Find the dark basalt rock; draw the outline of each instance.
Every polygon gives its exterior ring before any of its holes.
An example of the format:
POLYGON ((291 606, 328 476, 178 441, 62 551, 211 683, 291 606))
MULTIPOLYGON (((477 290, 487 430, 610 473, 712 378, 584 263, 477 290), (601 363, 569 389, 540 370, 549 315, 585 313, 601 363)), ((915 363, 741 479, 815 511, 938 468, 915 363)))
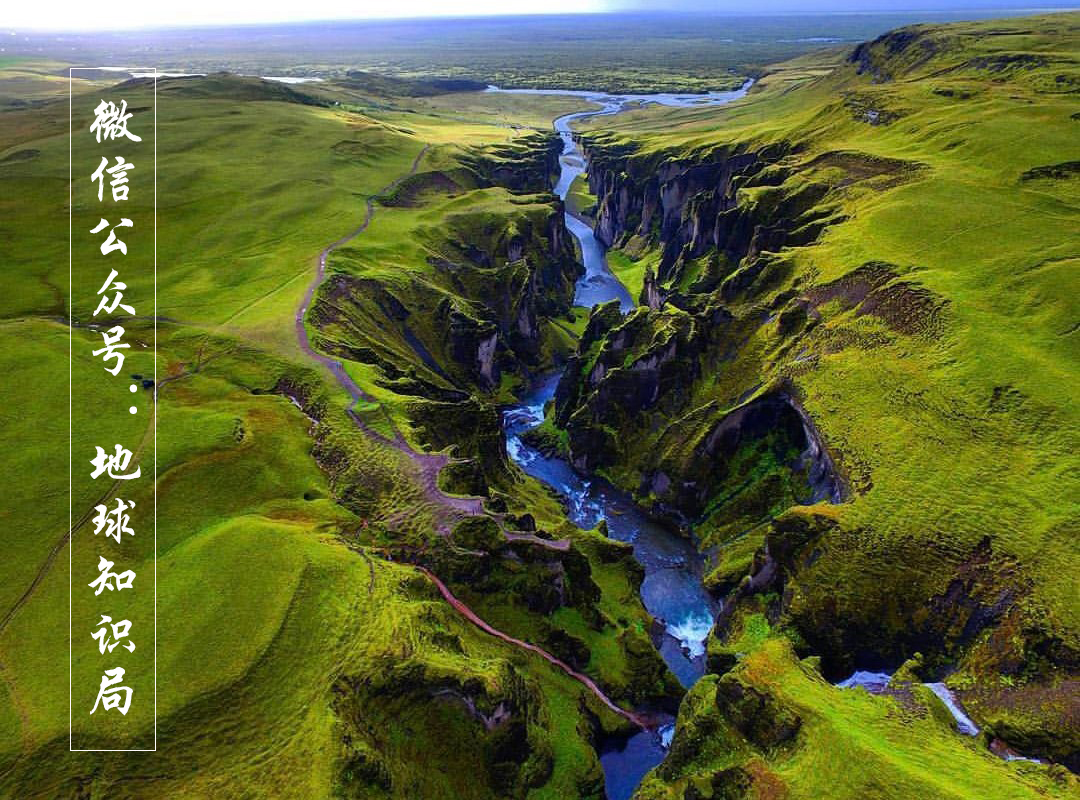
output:
POLYGON ((646 306, 652 310, 659 310, 663 304, 664 300, 664 294, 657 281, 655 274, 651 268, 647 268, 644 277, 642 291, 638 299, 639 303, 646 306))
POLYGON ((734 672, 728 672, 717 680, 716 703, 723 714, 748 741, 761 748, 774 748, 795 738, 801 728, 802 720, 798 714, 778 701, 766 691, 745 682, 734 672))
POLYGON ((724 233, 715 223, 718 215, 735 207, 736 178, 751 173, 761 166, 756 153, 739 154, 710 163, 665 162, 655 173, 647 174, 637 181, 632 172, 635 167, 618 151, 612 156, 601 148, 588 149, 590 189, 599 198, 596 231, 597 238, 610 247, 622 238, 633 235, 656 236, 665 244, 660 277, 667 277, 666 272, 679 257, 692 258, 722 243, 716 238, 724 233))
MULTIPOLYGON (((784 189, 785 171, 769 162, 786 152, 782 146, 768 153, 734 153, 725 158, 697 164, 674 161, 638 165, 631 150, 594 145, 590 152, 590 178, 601 199, 600 236, 610 242, 629 236, 652 236, 664 247, 659 274, 648 271, 641 299, 648 307, 623 319, 614 306, 596 309, 555 395, 555 423, 567 430, 572 464, 588 472, 624 461, 625 435, 650 424, 658 412, 671 417, 683 412, 707 358, 714 364, 753 330, 716 301, 725 302, 762 292, 783 280, 789 265, 772 252, 812 242, 833 216, 821 203, 830 186, 806 180, 784 189), (663 290, 665 282, 677 282, 686 263, 712 252, 691 293, 663 290), (753 185, 760 174, 762 188, 751 206, 736 205, 734 192, 739 185, 753 185)), ((654 506, 697 516, 721 487, 739 484, 729 467, 745 441, 773 435, 777 460, 784 461, 791 449, 800 454, 791 469, 806 476, 808 502, 843 496, 835 470, 810 420, 787 391, 762 398, 720 420, 692 459, 662 464, 636 454, 633 462, 645 473, 640 493, 654 498, 654 506)), ((781 335, 794 336, 816 320, 817 313, 806 300, 782 309, 778 327, 781 335)))
POLYGON ((463 159, 467 166, 413 175, 385 202, 409 205, 424 191, 455 191, 497 185, 525 195, 500 213, 482 212, 456 214, 444 224, 418 230, 417 235, 435 275, 430 279, 405 273, 394 279, 361 278, 345 273, 330 276, 317 293, 308 317, 316 330, 316 345, 323 351, 379 367, 393 390, 441 401, 461 400, 473 391, 489 392, 500 385, 504 372, 526 373, 541 363, 543 318, 567 315, 572 305, 575 283, 581 271, 565 223, 562 203, 547 192, 548 176, 562 143, 558 136, 539 134, 471 153, 463 159))
POLYGON ((744 441, 779 432, 782 440, 793 444, 800 451, 799 466, 806 474, 813 494, 805 501, 810 504, 826 500, 836 504, 843 501, 848 492, 832 461, 812 421, 788 390, 780 389, 760 397, 725 416, 710 432, 704 442, 702 453, 712 459, 729 457, 738 451, 744 441))
POLYGON ((741 767, 730 767, 714 774, 711 780, 712 800, 742 800, 750 795, 753 784, 753 776, 741 767))
POLYGON ((550 176, 558 171, 562 144, 562 139, 553 133, 536 133, 531 135, 518 137, 516 141, 493 145, 467 153, 462 159, 474 172, 483 185, 498 185, 516 192, 547 192, 550 187, 550 176))
POLYGON ((496 349, 498 344, 498 331, 495 325, 487 321, 473 318, 456 309, 452 309, 447 316, 449 353, 452 358, 467 369, 474 381, 483 389, 490 389, 497 385, 500 379, 499 370, 495 360, 496 349))
POLYGON ((610 464, 620 451, 614 432, 643 411, 678 403, 684 387, 690 387, 698 372, 698 358, 707 334, 689 314, 656 315, 642 309, 623 319, 618 313, 616 305, 608 304, 595 311, 588 324, 576 357, 571 360, 561 379, 555 395, 555 421, 567 429, 572 463, 579 469, 592 470, 610 464), (584 354, 586 348, 594 353, 591 358, 584 354))

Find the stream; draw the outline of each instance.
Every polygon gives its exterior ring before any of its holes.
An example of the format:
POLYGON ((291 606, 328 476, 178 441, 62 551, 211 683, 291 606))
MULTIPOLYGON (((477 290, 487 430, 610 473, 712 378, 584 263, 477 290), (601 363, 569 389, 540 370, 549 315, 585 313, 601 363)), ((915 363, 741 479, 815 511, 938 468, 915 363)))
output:
MULTIPOLYGON (((704 560, 693 543, 653 521, 625 494, 601 480, 580 476, 563 458, 546 456, 524 442, 520 436, 543 421, 545 405, 553 398, 561 374, 538 377, 516 405, 502 411, 507 453, 525 472, 557 490, 566 501, 568 518, 580 528, 591 529, 605 519, 610 537, 631 544, 635 558, 646 572, 640 593, 643 605, 658 624, 659 653, 682 685, 689 689, 705 672, 705 642, 720 607, 702 584, 704 560)), ((586 91, 522 90, 490 88, 486 91, 576 96, 598 105, 599 109, 566 114, 553 122, 563 141, 559 176, 553 191, 564 201, 574 180, 586 172, 587 164, 570 128, 574 121, 594 116, 611 115, 652 103, 681 108, 726 104, 746 94, 750 80, 735 92, 699 94, 620 95, 586 91)), ((647 773, 663 761, 674 735, 675 719, 666 715, 656 728, 601 743, 600 754, 608 800, 629 800, 647 773)), ((590 307, 617 299, 624 314, 637 305, 628 291, 608 268, 604 249, 587 223, 566 212, 566 227, 579 243, 585 272, 576 284, 575 305, 590 307)), ((958 734, 973 736, 980 732, 976 724, 968 717, 956 696, 942 683, 926 683, 954 718, 958 734)), ((885 693, 891 676, 885 673, 859 671, 836 685, 840 688, 862 688, 873 693, 885 693)), ((1004 759, 1032 761, 1004 746, 1004 759)))
MULTIPOLYGON (((691 687, 704 673, 705 642, 719 608, 702 584, 703 559, 692 542, 651 521, 628 496, 602 481, 581 476, 562 458, 548 457, 523 442, 520 435, 544 421, 544 406, 553 397, 560 375, 551 374, 538 379, 516 405, 502 412, 509 457, 529 474, 557 490, 566 500, 569 520, 586 530, 606 520, 610 537, 630 544, 645 573, 640 593, 643 604, 661 628, 659 652, 684 687, 691 687)), ((560 174, 553 191, 564 200, 574 179, 586 171, 585 159, 570 129, 574 121, 594 116, 614 114, 649 103, 682 108, 725 104, 743 96, 750 87, 749 81, 737 91, 699 95, 689 94, 641 95, 562 90, 518 90, 489 87, 489 92, 578 96, 601 107, 556 118, 553 126, 563 140, 560 174)), ((600 754, 609 800, 628 800, 647 773, 664 759, 674 732, 675 719, 667 716, 657 728, 603 743, 600 754)), ((604 248, 587 224, 567 212, 566 226, 579 243, 585 272, 576 285, 575 305, 589 307, 617 299, 624 314, 637 305, 625 287, 608 269, 604 248)))

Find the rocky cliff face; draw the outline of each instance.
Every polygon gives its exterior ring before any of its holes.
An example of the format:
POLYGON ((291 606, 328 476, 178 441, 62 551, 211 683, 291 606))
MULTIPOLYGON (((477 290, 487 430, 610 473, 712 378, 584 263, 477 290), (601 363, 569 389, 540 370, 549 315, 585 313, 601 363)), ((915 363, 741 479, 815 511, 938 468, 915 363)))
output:
POLYGON ((557 159, 559 137, 536 135, 464 155, 458 164, 414 175, 383 201, 391 208, 382 213, 405 215, 396 209, 424 207, 423 217, 396 248, 408 252, 397 269, 392 262, 353 266, 345 250, 317 295, 308 316, 318 349, 354 361, 378 367, 382 386, 410 398, 408 407, 417 439, 437 450, 456 444, 456 454, 481 466, 470 471, 454 466, 456 486, 480 494, 506 470, 499 420, 489 400, 508 374, 521 377, 562 357, 566 336, 553 333, 552 318, 565 317, 572 307, 575 283, 581 271, 566 227, 562 203, 547 191, 549 171, 557 159))
MULTIPOLYGON (((829 187, 811 182, 779 188, 793 174, 778 164, 789 148, 780 145, 753 152, 716 152, 703 158, 637 157, 632 147, 607 145, 604 135, 595 135, 586 140, 591 191, 599 198, 596 231, 598 239, 611 248, 639 236, 661 247, 659 269, 641 302, 652 307, 658 306, 657 285, 679 281, 685 263, 708 254, 723 262, 708 279, 715 283, 730 278, 736 267, 764 252, 813 242, 836 212, 832 207, 819 205, 829 187), (752 195, 739 196, 739 189, 756 190, 752 195)), ((727 290, 729 296, 746 287, 744 281, 730 281, 727 290)))
POLYGON ((446 295, 436 312, 435 328, 448 331, 449 354, 471 382, 487 392, 498 386, 503 370, 520 371, 537 365, 541 355, 543 335, 542 319, 564 315, 571 309, 575 282, 580 272, 565 225, 561 202, 553 202, 497 220, 487 215, 460 215, 451 224, 429 232, 430 263, 450 278, 453 293, 446 295))
POLYGON ((489 145, 482 149, 469 152, 462 157, 462 163, 475 172, 483 184, 504 187, 516 192, 545 192, 550 189, 552 176, 558 173, 562 142, 561 138, 550 132, 536 132, 507 143, 489 145))
POLYGON ((417 229, 413 235, 427 263, 427 271, 406 270, 381 278, 362 277, 343 272, 331 277, 317 297, 310 318, 318 329, 319 347, 351 359, 378 365, 397 388, 441 400, 498 387, 503 373, 535 367, 543 356, 545 319, 567 314, 572 305, 575 281, 580 273, 560 201, 546 193, 547 176, 554 150, 548 137, 537 137, 531 147, 515 146, 514 153, 521 153, 525 164, 516 166, 508 154, 485 152, 468 156, 469 168, 413 176, 408 187, 388 200, 396 205, 414 205, 422 198, 435 201, 439 193, 464 194, 495 185, 518 193, 513 201, 496 205, 497 194, 474 210, 451 211, 442 222, 417 229))
POLYGON ((615 301, 596 308, 579 343, 579 352, 568 364, 557 389, 555 399, 555 422, 568 431, 571 461, 578 470, 593 471, 636 457, 621 444, 616 432, 634 425, 635 416, 652 411, 673 411, 680 406, 685 390, 699 375, 698 357, 709 336, 709 323, 717 322, 716 318, 699 321, 689 314, 677 312, 661 317, 641 308, 623 319, 615 301))
MULTIPOLYGON (((809 320, 794 291, 782 291, 787 267, 776 255, 780 250, 812 242, 829 222, 839 218, 835 206, 826 201, 829 186, 799 177, 781 163, 789 148, 781 145, 759 151, 721 150, 698 159, 638 154, 632 146, 613 144, 602 134, 587 139, 590 183, 599 200, 597 235, 610 246, 659 251, 658 267, 646 270, 640 308, 623 319, 614 304, 596 309, 556 393, 555 423, 566 430, 571 461, 580 471, 600 471, 619 480, 653 508, 684 520, 706 514, 717 497, 734 492, 810 502, 839 500, 846 492, 828 450, 790 385, 779 380, 766 388, 757 370, 734 373, 728 363, 740 359, 742 345, 759 327, 776 319, 779 333, 799 335, 809 320)), ((762 497, 752 505, 760 512, 762 497)))

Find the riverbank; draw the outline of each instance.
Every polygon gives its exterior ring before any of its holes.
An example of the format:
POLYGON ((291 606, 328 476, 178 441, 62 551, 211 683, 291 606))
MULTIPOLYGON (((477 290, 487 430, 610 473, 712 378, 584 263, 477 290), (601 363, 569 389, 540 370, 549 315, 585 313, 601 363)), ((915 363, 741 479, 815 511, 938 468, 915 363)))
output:
MULTIPOLYGON (((558 376, 549 376, 536 384, 518 405, 502 412, 507 454, 522 470, 556 490, 565 500, 569 519, 584 530, 603 524, 609 537, 632 544, 634 556, 645 572, 640 599, 659 627, 653 643, 684 688, 691 688, 705 670, 705 643, 719 607, 703 586, 704 560, 692 541, 675 534, 648 518, 626 495, 598 480, 584 478, 559 456, 542 453, 522 440, 522 434, 543 422, 545 406, 554 396, 558 376)), ((555 93, 579 97, 601 106, 598 110, 573 113, 555 119, 554 128, 563 141, 559 175, 553 190, 564 202, 574 180, 586 171, 586 160, 571 130, 574 121, 615 114, 646 102, 675 107, 719 105, 742 97, 752 84, 748 80, 739 91, 706 95, 637 95, 613 96, 605 93, 565 91, 555 93)), ((647 773, 663 761, 675 731, 673 718, 652 729, 601 743, 600 754, 609 800, 627 800, 647 773)), ((585 272, 576 285, 575 305, 589 308, 615 300, 624 314, 636 307, 635 300, 608 268, 604 248, 588 223, 566 210, 566 227, 578 242, 585 272)), ((493 87, 488 91, 527 92, 531 90, 500 90, 493 87)))

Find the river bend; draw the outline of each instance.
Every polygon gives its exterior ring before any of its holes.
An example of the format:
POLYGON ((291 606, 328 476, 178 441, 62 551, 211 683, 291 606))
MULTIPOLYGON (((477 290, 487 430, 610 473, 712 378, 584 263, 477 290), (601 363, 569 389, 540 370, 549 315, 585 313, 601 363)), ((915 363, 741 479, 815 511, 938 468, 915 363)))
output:
MULTIPOLYGON (((605 519, 610 537, 632 544, 635 558, 645 570, 640 599, 661 628, 658 651, 683 686, 690 688, 704 672, 705 642, 719 607, 703 586, 703 560, 693 543, 650 520, 626 495, 603 482, 578 475, 563 458, 545 456, 522 440, 522 434, 543 422, 545 404, 552 399, 560 376, 556 373, 538 379, 516 405, 503 412, 508 455, 527 473, 556 489, 565 498, 569 519, 581 528, 591 529, 605 519)), ((750 87, 749 80, 740 90, 725 93, 632 95, 577 91, 487 89, 493 92, 578 96, 600 108, 565 115, 556 119, 553 126, 563 141, 559 176, 553 191, 564 201, 574 180, 587 170, 585 158, 570 129, 575 120, 617 113, 649 103, 681 108, 724 104, 743 96, 750 87)), ((600 755, 609 800, 628 800, 647 773, 664 759, 674 731, 674 719, 669 719, 655 730, 643 731, 623 740, 604 743, 600 755)), ((584 271, 576 286, 575 304, 588 308, 617 299, 624 314, 637 305, 626 288, 608 269, 604 249, 588 224, 567 212, 565 224, 580 246, 584 271)))

